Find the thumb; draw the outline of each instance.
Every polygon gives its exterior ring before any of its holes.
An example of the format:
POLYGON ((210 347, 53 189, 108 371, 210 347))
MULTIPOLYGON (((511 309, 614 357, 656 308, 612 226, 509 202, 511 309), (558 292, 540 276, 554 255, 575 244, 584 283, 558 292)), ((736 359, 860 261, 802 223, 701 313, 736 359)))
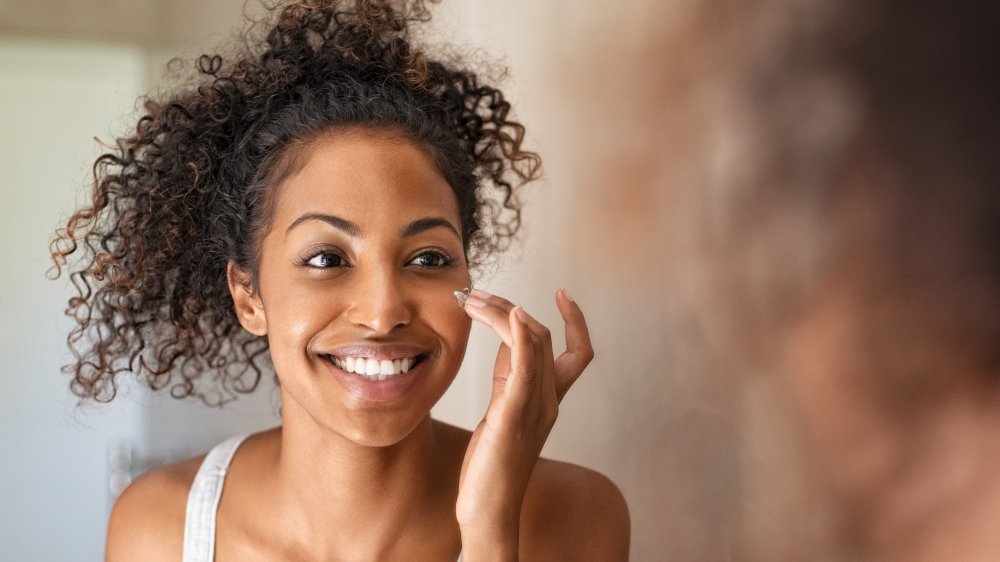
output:
POLYGON ((487 414, 495 408, 499 407, 503 400, 506 384, 510 373, 511 349, 505 344, 501 343, 498 350, 493 372, 491 396, 487 414))

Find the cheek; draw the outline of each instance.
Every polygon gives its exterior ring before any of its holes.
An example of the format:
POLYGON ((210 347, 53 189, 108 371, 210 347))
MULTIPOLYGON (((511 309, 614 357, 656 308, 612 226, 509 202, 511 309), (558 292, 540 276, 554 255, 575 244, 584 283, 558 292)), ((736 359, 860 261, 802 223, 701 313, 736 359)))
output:
POLYGON ((272 297, 263 301, 268 325, 268 335, 273 355, 303 354, 309 340, 327 326, 341 304, 329 291, 311 290, 307 287, 299 287, 294 290, 288 290, 287 284, 283 291, 281 287, 263 294, 272 297))
POLYGON ((445 292, 441 294, 428 295, 422 302, 424 322, 438 335, 449 354, 453 356, 457 353, 459 363, 464 353, 471 329, 471 320, 465 312, 458 306, 458 302, 451 292, 445 292))

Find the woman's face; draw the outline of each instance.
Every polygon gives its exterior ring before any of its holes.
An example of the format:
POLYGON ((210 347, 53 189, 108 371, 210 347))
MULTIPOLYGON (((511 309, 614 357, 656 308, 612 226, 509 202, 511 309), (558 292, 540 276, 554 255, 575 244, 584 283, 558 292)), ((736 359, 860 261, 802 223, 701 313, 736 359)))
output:
POLYGON ((368 445, 389 445, 402 439, 426 416, 451 383, 463 359, 471 324, 451 293, 469 286, 470 278, 464 255, 456 197, 427 154, 411 141, 386 132, 352 131, 325 136, 305 149, 304 164, 278 186, 273 226, 262 242, 258 297, 249 297, 240 318, 253 317, 243 324, 256 333, 264 330, 282 387, 284 416, 306 416, 356 442, 368 445))

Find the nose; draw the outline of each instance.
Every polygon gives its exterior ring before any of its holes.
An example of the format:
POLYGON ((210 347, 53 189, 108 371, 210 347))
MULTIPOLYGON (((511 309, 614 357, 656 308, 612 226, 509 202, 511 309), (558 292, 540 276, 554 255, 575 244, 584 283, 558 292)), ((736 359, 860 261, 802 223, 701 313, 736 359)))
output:
POLYGON ((380 268, 365 272, 359 271, 356 280, 355 297, 352 305, 346 313, 346 319, 355 326, 364 327, 370 330, 372 335, 384 335, 410 323, 412 317, 401 279, 391 271, 380 268))

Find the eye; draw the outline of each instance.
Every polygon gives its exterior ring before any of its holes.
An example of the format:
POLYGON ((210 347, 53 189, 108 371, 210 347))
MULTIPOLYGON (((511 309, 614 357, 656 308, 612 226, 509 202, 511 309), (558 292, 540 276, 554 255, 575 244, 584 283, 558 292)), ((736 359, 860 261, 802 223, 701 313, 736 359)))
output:
POLYGON ((320 269, 339 267, 344 265, 344 260, 340 255, 329 252, 322 252, 313 256, 305 261, 305 265, 320 269))
POLYGON ((447 255, 440 252, 430 251, 425 251, 414 257, 409 263, 420 267, 431 268, 442 268, 451 265, 453 260, 447 255))

